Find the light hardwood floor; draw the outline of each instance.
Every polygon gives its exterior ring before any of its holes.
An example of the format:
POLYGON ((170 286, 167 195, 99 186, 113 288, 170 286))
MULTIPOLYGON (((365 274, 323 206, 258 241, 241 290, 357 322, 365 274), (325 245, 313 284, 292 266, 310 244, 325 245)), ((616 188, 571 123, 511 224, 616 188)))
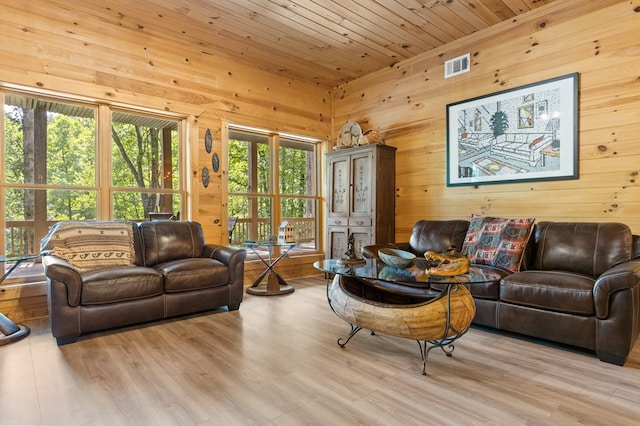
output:
POLYGON ((335 340, 346 335, 350 327, 333 313, 327 304, 324 278, 295 279, 296 292, 287 296, 265 297, 247 295, 239 311, 199 315, 91 336, 73 344, 57 347, 46 320, 31 321, 32 335, 21 341, 0 348, 0 424, 95 425, 429 425, 521 425, 628 425, 640 422, 640 344, 636 346, 624 368, 604 363, 591 354, 474 327, 458 341, 452 358, 435 349, 430 353, 427 365, 428 376, 422 376, 417 342, 362 331, 342 350, 335 340))

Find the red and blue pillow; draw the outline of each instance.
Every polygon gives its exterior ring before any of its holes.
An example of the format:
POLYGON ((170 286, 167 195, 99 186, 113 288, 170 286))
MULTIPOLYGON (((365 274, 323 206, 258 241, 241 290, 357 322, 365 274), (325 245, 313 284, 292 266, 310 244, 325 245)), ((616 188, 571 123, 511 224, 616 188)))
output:
POLYGON ((461 252, 468 257, 471 263, 488 265, 515 272, 519 272, 525 248, 531 235, 535 218, 500 218, 477 215, 473 214, 471 219, 461 252))

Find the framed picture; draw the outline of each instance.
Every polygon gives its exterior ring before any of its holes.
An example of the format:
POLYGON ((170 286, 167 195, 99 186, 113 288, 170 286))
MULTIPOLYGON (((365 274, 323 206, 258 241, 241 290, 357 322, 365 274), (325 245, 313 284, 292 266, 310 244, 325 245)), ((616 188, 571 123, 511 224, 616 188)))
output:
POLYGON ((530 181, 572 179, 578 179, 578 72, 447 105, 447 186, 472 185, 530 181))

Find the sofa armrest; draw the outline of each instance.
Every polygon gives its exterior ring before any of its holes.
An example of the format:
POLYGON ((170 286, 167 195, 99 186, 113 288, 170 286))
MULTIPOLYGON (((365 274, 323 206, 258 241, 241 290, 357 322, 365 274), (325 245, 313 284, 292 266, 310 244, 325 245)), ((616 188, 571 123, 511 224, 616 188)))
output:
POLYGON ((246 250, 242 248, 234 247, 212 244, 206 244, 203 251, 203 257, 211 258, 219 261, 223 263, 228 266, 230 266, 232 262, 242 261, 246 256, 246 250), (238 259, 238 256, 242 257, 242 259, 238 259), (244 255, 240 254, 244 251, 244 255))
POLYGON ((66 287, 67 295, 67 299, 70 306, 78 306, 80 301, 82 278, 79 270, 66 260, 52 255, 43 256, 42 262, 45 268, 45 274, 49 280, 63 283, 66 287))
POLYGON ((230 310, 238 309, 243 299, 244 287, 244 263, 247 253, 246 249, 242 248, 231 247, 213 244, 206 244, 204 248, 203 255, 219 261, 228 266, 229 282, 229 298, 228 305, 230 310))
POLYGON ((234 282, 237 277, 243 279, 244 266, 244 262, 247 253, 246 249, 213 244, 206 244, 204 248, 203 255, 204 257, 208 257, 219 261, 228 266, 230 271, 230 280, 234 282), (239 277, 233 276, 236 274, 241 271, 241 276, 239 277))
POLYGON ((596 316, 601 319, 607 318, 609 314, 610 301, 614 293, 628 289, 635 289, 640 281, 640 259, 633 259, 614 266, 605 272, 596 280, 593 291, 595 310, 596 316))

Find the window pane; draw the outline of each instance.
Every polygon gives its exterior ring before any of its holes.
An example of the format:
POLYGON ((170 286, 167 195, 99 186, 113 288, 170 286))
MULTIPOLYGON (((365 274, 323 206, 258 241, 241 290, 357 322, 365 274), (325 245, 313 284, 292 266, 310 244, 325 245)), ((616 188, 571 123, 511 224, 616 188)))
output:
POLYGON ((95 109, 77 105, 41 100, 29 97, 7 94, 5 98, 4 114, 5 134, 5 178, 7 183, 29 183, 59 185, 94 186, 96 181, 95 170, 95 109))
POLYGON ((299 139, 291 135, 282 135, 244 132, 238 129, 231 129, 229 133, 229 189, 228 210, 230 218, 237 218, 234 229, 230 229, 232 244, 241 244, 244 240, 263 241, 277 236, 279 225, 286 221, 294 225, 296 242, 300 243, 300 248, 317 252, 317 187, 316 145, 308 140, 299 139), (278 170, 272 170, 269 154, 274 148, 278 150, 278 170), (272 202, 279 203, 278 216, 272 215, 272 202))
POLYGON ((281 200, 281 205, 282 221, 289 221, 295 226, 295 239, 297 243, 304 244, 309 249, 316 249, 316 214, 317 208, 315 199, 306 198, 284 197, 281 200))
POLYGON ((45 220, 54 222, 64 220, 94 220, 97 216, 97 192, 93 190, 65 190, 59 189, 39 190, 19 188, 7 188, 5 192, 5 220, 33 220, 43 212, 42 216, 45 220))
POLYGON ((249 134, 237 132, 230 132, 229 145, 229 192, 234 193, 258 193, 265 194, 270 192, 270 182, 271 178, 269 148, 269 140, 266 136, 249 134))
POLYGON ((280 194, 303 195, 314 195, 315 159, 315 149, 314 145, 302 142, 286 140, 282 139, 280 142, 279 154, 280 194))
POLYGON ((47 190, 48 195, 47 200, 48 203, 47 214, 49 220, 59 221, 64 220, 95 220, 97 217, 97 191, 93 190, 47 190))
POLYGON ((154 188, 179 189, 179 175, 178 171, 179 147, 178 122, 121 112, 113 112, 112 117, 112 183, 115 187, 138 188, 154 188))
POLYGON ((245 240, 264 241, 273 235, 271 219, 271 197, 249 197, 245 196, 231 195, 228 200, 229 210, 229 216, 238 218, 232 237, 232 244, 238 244, 244 242, 245 240))
POLYGON ((149 212, 167 213, 171 213, 177 217, 180 217, 181 196, 178 194, 171 194, 140 192, 114 192, 113 197, 113 218, 116 220, 149 220, 149 212))
POLYGON ((95 220, 97 216, 97 192, 92 190, 42 190, 19 188, 6 188, 5 193, 5 255, 10 256, 16 256, 22 254, 33 254, 39 252, 39 241, 48 231, 49 227, 58 221, 67 220, 95 220))

